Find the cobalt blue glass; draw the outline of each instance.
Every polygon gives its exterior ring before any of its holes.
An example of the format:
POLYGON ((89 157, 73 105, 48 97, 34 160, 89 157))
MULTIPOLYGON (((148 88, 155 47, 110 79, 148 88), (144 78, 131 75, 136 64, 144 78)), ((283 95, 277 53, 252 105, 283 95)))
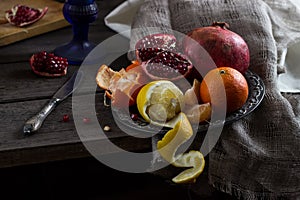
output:
POLYGON ((54 54, 63 57, 67 58, 69 63, 73 65, 80 65, 85 58, 89 53, 96 45, 88 40, 89 24, 93 22, 97 19, 98 15, 98 8, 95 0, 66 0, 66 1, 63 7, 63 14, 66 20, 72 25, 73 31, 73 39, 68 43, 62 46, 58 47, 54 50, 54 54))

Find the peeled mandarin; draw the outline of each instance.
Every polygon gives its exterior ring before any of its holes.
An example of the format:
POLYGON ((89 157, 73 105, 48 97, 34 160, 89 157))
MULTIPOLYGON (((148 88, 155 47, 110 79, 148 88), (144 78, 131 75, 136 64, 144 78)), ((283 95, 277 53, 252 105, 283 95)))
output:
POLYGON ((149 83, 142 87, 137 96, 137 107, 139 112, 144 119, 148 122, 150 122, 156 125, 169 127, 173 127, 173 120, 183 108, 184 104, 184 96, 182 92, 173 82, 165 80, 161 80, 157 81, 153 81, 149 83))

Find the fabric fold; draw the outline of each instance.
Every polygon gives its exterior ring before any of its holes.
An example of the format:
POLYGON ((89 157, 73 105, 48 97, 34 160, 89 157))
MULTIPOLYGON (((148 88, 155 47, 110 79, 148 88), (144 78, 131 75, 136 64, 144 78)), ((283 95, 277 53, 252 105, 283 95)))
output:
POLYGON ((105 25, 109 27, 113 30, 128 38, 130 38, 130 36, 131 24, 136 13, 141 4, 143 4, 144 0, 127 0, 120 5, 107 15, 104 19, 105 25))

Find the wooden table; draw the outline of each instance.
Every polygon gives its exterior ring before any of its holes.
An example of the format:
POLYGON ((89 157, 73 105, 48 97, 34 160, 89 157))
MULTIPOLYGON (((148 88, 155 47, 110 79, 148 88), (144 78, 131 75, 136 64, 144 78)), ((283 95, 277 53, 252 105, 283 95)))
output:
MULTIPOLYGON (((59 105, 48 117, 39 131, 34 135, 27 137, 22 134, 22 129, 25 121, 38 112, 47 102, 55 92, 78 68, 78 66, 69 66, 69 70, 67 76, 59 78, 48 78, 36 76, 32 71, 29 64, 29 59, 32 54, 43 50, 52 52, 54 48, 70 41, 72 36, 72 32, 71 27, 67 27, 2 47, 0 47, 0 61, 1 65, 0 82, 0 154, 0 168, 29 164, 84 157, 91 156, 83 145, 78 136, 72 119, 66 123, 62 122, 64 113, 72 116, 72 97, 70 97, 59 105)), ((99 13, 97 21, 90 25, 89 39, 97 44, 101 42, 116 33, 104 25, 104 17, 115 7, 120 4, 124 0, 105 1, 98 1, 99 13)), ((129 150, 136 151, 141 151, 150 148, 151 143, 148 141, 140 142, 136 145, 132 145, 132 140, 116 127, 110 117, 107 118, 106 124, 112 127, 113 130, 110 135, 113 142, 129 150)), ((96 95, 97 101, 102 103, 103 99, 103 91, 98 91, 96 95)), ((101 109, 101 115, 106 116, 110 116, 110 109, 101 109)))

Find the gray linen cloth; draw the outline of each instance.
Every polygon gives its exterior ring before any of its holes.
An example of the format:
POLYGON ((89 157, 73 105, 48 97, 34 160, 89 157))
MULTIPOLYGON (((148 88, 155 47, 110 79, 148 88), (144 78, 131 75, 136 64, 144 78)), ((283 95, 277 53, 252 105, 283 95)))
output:
MULTIPOLYGON (((278 66, 278 59, 281 52, 288 45, 295 42, 299 39, 297 25, 293 26, 283 19, 289 19, 292 23, 291 16, 274 16, 270 3, 274 9, 281 9, 287 4, 288 0, 275 1, 265 0, 266 2, 258 0, 145 0, 144 4, 139 8, 131 28, 142 28, 143 34, 133 32, 131 39, 131 47, 144 34, 149 34, 147 27, 157 27, 162 32, 170 32, 171 29, 185 34, 194 28, 211 25, 213 21, 224 21, 230 24, 230 29, 241 35, 249 45, 251 58, 250 70, 261 76, 266 88, 265 98, 257 109, 252 113, 244 118, 224 127, 222 134, 217 144, 207 157, 208 163, 208 173, 209 183, 216 189, 232 195, 239 199, 276 199, 280 198, 293 199, 300 199, 300 95, 283 94, 277 89, 278 66)), ((202 186, 197 182, 192 188, 197 192, 202 186)))

